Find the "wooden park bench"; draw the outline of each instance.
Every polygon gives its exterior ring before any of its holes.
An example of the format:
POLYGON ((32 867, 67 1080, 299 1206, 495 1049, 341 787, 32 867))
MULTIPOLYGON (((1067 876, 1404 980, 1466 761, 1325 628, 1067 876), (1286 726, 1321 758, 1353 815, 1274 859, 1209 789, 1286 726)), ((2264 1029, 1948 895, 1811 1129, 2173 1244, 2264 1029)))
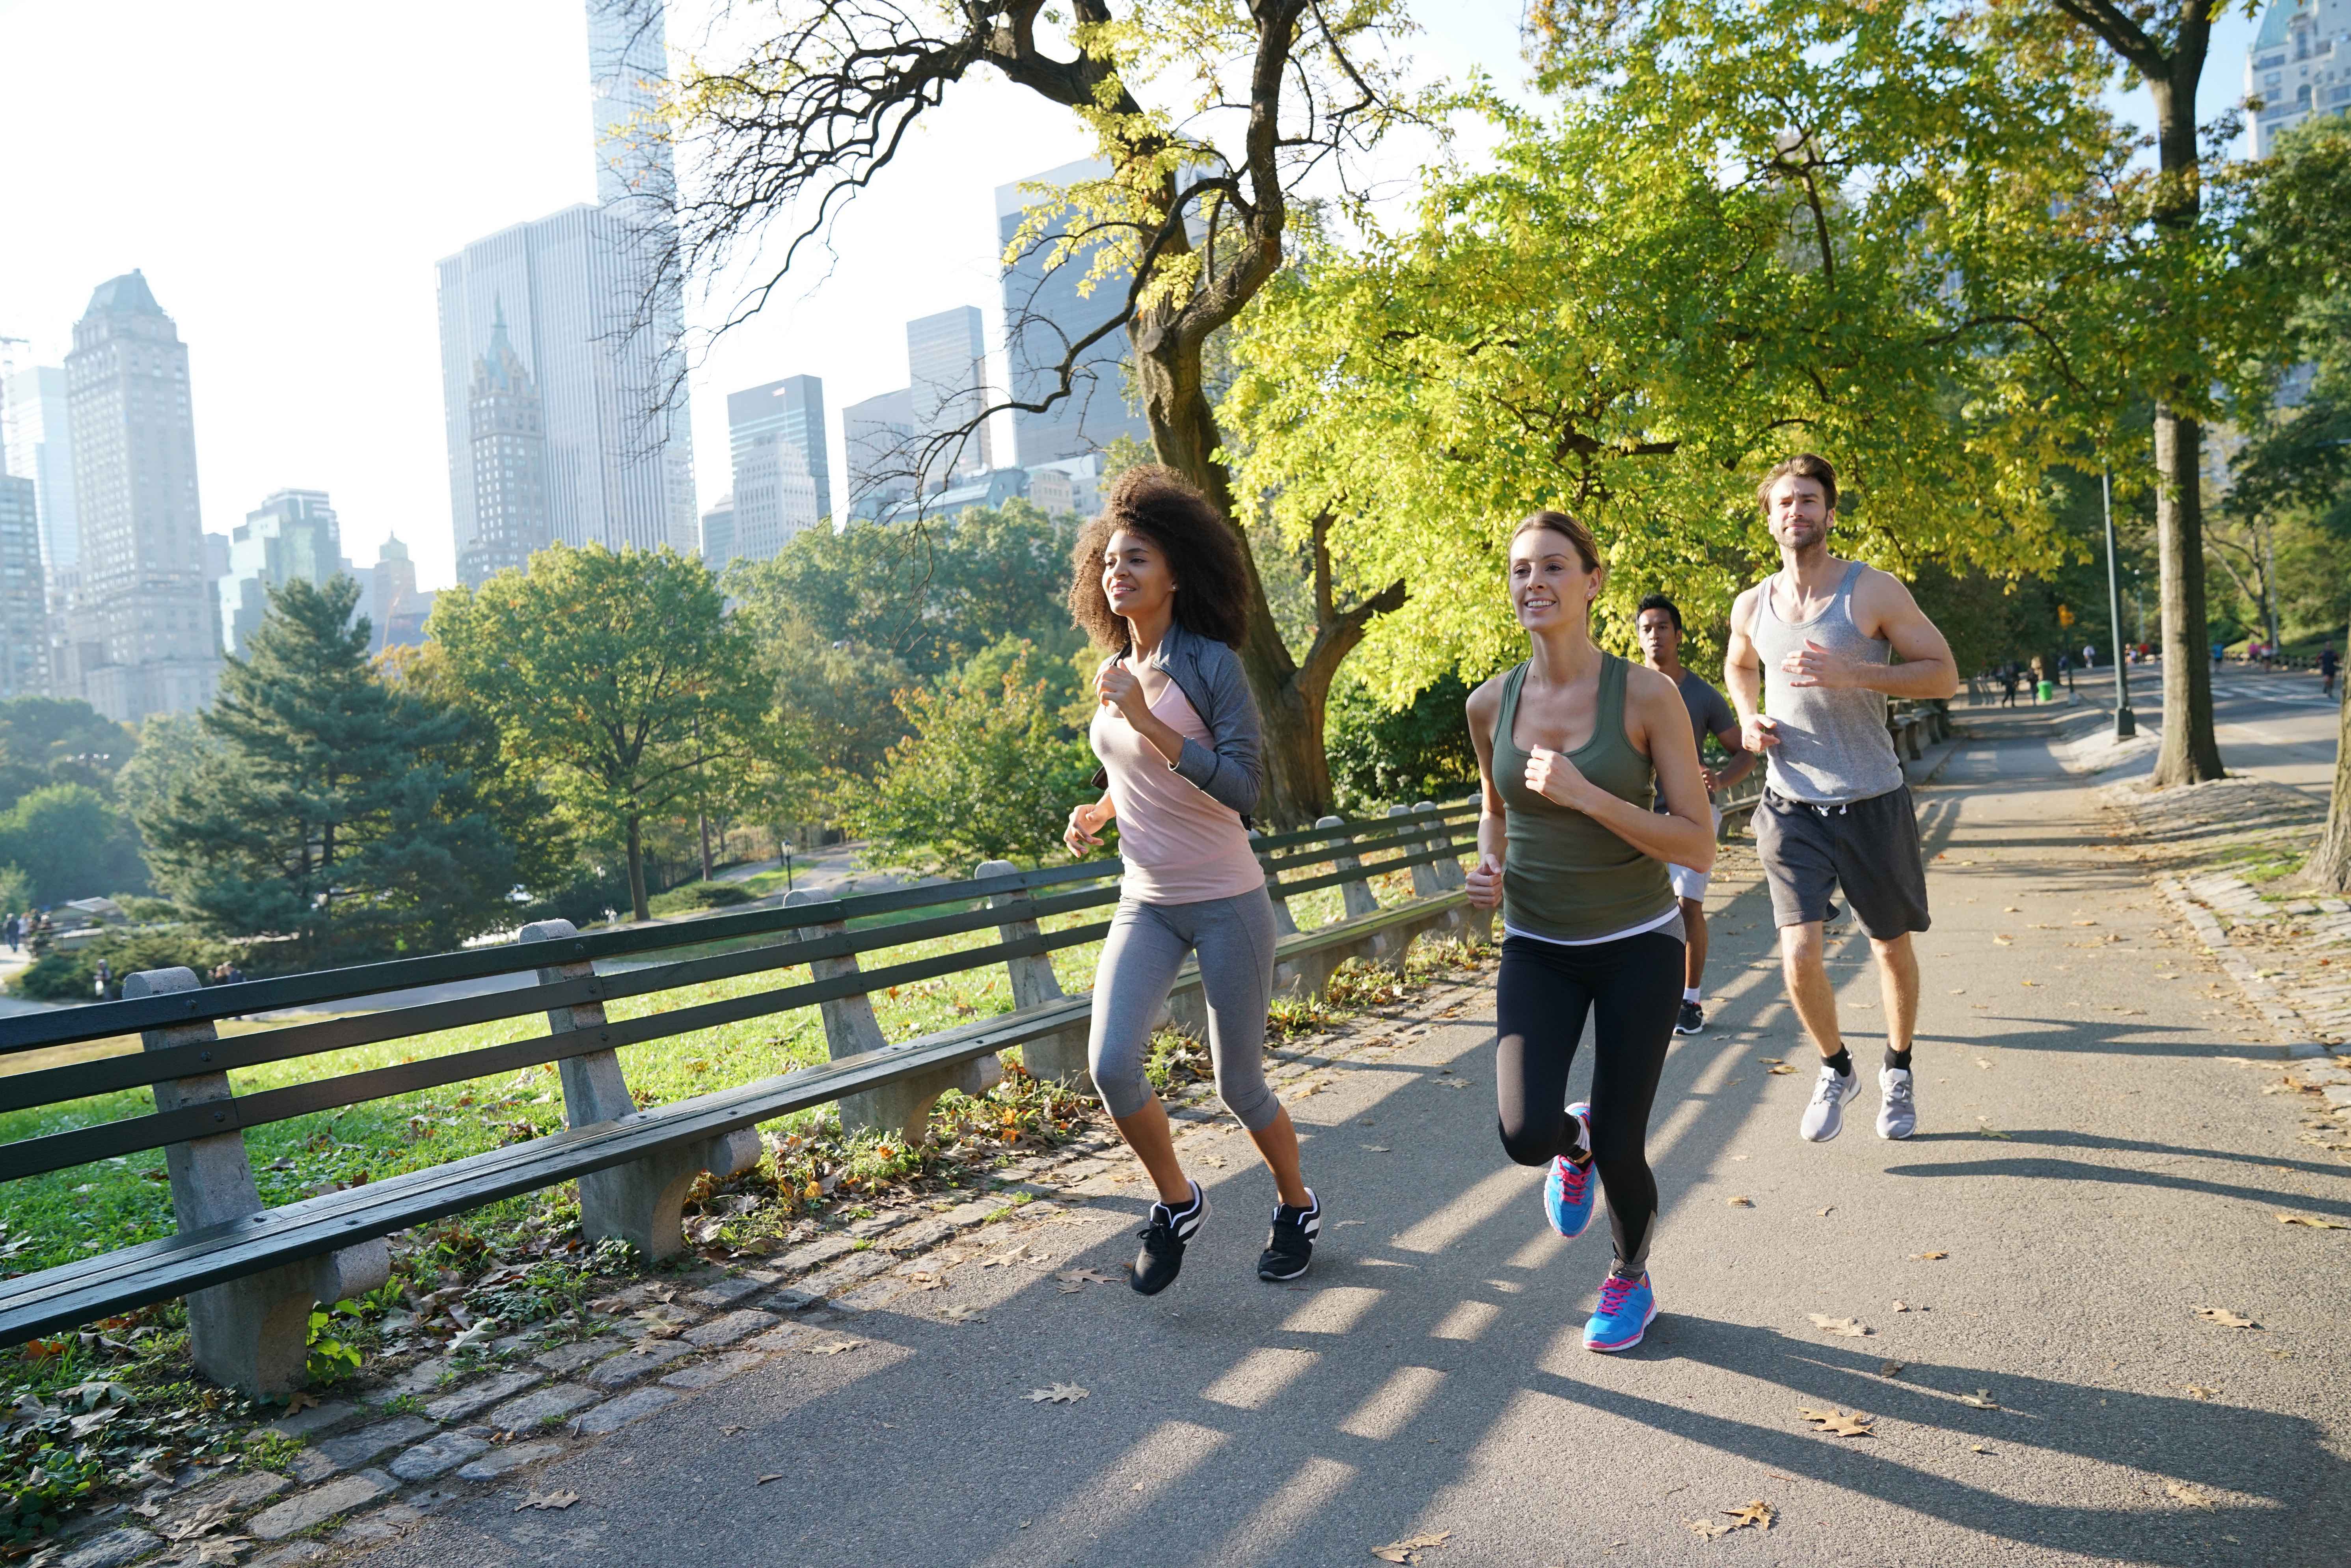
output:
MULTIPOLYGON (((209 1377, 251 1395, 284 1395, 303 1381, 308 1313, 384 1283, 392 1233, 517 1195, 577 1180, 586 1236, 625 1239, 656 1260, 682 1250, 681 1207, 704 1172, 723 1181, 760 1159, 758 1124, 837 1102, 848 1131, 889 1130, 920 1144, 933 1103, 951 1087, 978 1094, 1002 1078, 997 1053, 1017 1045, 1030 1073, 1084 1087, 1090 997, 1062 995, 1048 955, 1105 936, 1107 918, 1045 934, 1040 919, 1116 903, 1118 862, 1101 859, 1028 873, 987 862, 972 879, 827 900, 795 893, 783 906, 582 935, 560 920, 525 927, 514 944, 203 988, 184 967, 131 975, 120 1000, 0 1021, 0 1056, 137 1034, 144 1050, 0 1076, 0 1111, 60 1107, 91 1095, 151 1087, 154 1112, 0 1144, 0 1181, 163 1148, 177 1233, 0 1282, 0 1346, 184 1295, 195 1362, 209 1377), (565 1131, 273 1207, 261 1204, 242 1130, 312 1113, 550 1063, 559 1068, 565 1131), (820 1009, 830 1055, 826 1063, 649 1109, 636 1107, 615 1051, 621 1047, 812 1006, 820 1009), (546 1034, 241 1094, 231 1088, 229 1071, 544 1011, 546 1034), (869 993, 1002 963, 1009 972, 1012 1010, 893 1045, 882 1037, 869 993), (805 965, 808 980, 623 1020, 607 1018, 610 1001, 805 965), (216 1020, 373 998, 391 1005, 219 1038, 216 1020), (861 970, 861 955, 992 927, 993 943, 861 970), (408 1002, 389 993, 529 973, 537 983, 450 999, 408 1002)), ((1347 957, 1395 964, 1419 934, 1472 929, 1458 857, 1474 850, 1475 801, 1420 807, 1257 840, 1278 895, 1277 988, 1297 996, 1318 992, 1347 957), (1341 889, 1345 913, 1337 922, 1300 932, 1283 901, 1326 886, 1341 889), (1366 879, 1408 870, 1414 898, 1383 908, 1366 879)), ((1178 1025, 1205 1025, 1196 971, 1186 970, 1169 1006, 1178 1025)))

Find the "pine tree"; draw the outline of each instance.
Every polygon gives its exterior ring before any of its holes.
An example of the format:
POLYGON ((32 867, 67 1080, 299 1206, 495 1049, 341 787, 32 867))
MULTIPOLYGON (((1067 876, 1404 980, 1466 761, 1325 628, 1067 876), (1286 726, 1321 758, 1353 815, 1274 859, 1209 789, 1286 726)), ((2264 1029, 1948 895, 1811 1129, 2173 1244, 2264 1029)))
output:
POLYGON ((298 580, 270 591, 268 611, 245 657, 225 660, 218 701, 201 718, 208 743, 200 764, 149 805, 140 821, 159 884, 221 936, 266 940, 255 956, 259 966, 279 969, 328 967, 453 946, 495 923, 513 882, 513 853, 482 810, 471 774, 435 758, 457 753, 465 716, 383 681, 368 664, 369 622, 353 618, 358 585, 340 575, 322 588, 298 580))

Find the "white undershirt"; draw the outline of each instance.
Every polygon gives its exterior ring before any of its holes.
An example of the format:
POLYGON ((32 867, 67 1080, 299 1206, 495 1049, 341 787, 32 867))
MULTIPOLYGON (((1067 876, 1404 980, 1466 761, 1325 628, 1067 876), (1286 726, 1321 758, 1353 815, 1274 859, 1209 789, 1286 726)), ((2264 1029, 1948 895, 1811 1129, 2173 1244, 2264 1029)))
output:
POLYGON ((1562 939, 1520 930, 1505 921, 1502 925, 1505 935, 1565 946, 1591 946, 1614 941, 1660 929, 1681 920, 1681 912, 1677 904, 1660 915, 1646 922, 1598 936, 1581 939, 1562 939))

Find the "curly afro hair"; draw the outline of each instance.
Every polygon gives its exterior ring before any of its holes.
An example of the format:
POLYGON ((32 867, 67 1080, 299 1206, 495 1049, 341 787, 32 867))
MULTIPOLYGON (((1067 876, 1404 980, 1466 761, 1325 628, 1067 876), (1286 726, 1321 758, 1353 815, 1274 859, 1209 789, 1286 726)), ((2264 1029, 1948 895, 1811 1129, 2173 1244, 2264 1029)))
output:
POLYGON ((1123 529, 1145 536, 1166 556, 1179 589, 1175 601, 1175 620, 1190 632, 1238 648, 1246 636, 1249 569, 1239 535, 1202 492, 1175 470, 1157 464, 1126 468, 1113 483, 1100 515, 1083 527, 1073 553, 1069 604, 1075 623, 1100 647, 1116 651, 1128 646, 1127 623, 1113 612, 1102 588, 1102 559, 1111 536, 1123 529))

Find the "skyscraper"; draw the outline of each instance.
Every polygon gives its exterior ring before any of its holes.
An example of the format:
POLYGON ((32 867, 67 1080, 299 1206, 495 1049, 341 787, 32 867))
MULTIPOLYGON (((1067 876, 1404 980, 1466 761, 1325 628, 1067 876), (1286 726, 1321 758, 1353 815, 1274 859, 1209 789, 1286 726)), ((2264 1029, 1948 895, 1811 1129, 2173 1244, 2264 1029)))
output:
POLYGON ((364 602, 371 625, 371 651, 422 643, 423 623, 430 607, 433 595, 418 591, 414 567, 407 547, 394 536, 389 536, 380 548, 379 558, 370 576, 368 595, 364 602))
POLYGON ((850 516, 871 519, 913 494, 911 444, 916 432, 912 389, 900 389, 848 406, 842 411, 850 516))
POLYGON ((495 304, 491 340, 475 367, 467 400, 475 537, 459 554, 459 580, 475 588, 500 570, 526 568, 530 555, 548 547, 553 540, 549 502, 547 444, 542 402, 528 372, 508 341, 503 313, 495 304))
POLYGON ((714 572, 722 571, 736 556, 736 517, 732 492, 723 496, 704 513, 702 519, 701 546, 703 561, 714 572))
POLYGON ((220 622, 225 652, 245 657, 267 610, 267 590, 300 579, 323 587, 343 568, 339 520, 325 491, 287 489, 272 494, 229 535, 227 572, 217 580, 220 622))
MULTIPOLYGON (((961 307, 907 322, 906 332, 913 419, 917 439, 926 443, 978 419, 989 402, 982 316, 976 307, 961 307)), ((960 449, 924 453, 924 491, 942 489, 956 477, 983 475, 993 467, 988 430, 984 423, 964 438, 960 449)))
POLYGON ((43 585, 34 480, 0 471, 0 700, 22 696, 49 695, 47 598, 43 585))
POLYGON ((2267 158, 2273 151, 2278 135, 2318 114, 2351 112, 2351 0, 2272 0, 2247 57, 2245 74, 2246 97, 2260 99, 2262 107, 2252 115, 2256 158, 2267 158))
MULTIPOLYGON (((1064 228, 1056 221, 1022 250, 1001 274, 1011 394, 1016 402, 1039 402, 1058 387, 1060 366, 1071 346, 1120 312, 1132 274, 1124 268, 1093 282, 1090 294, 1080 294, 1092 260, 1081 253, 1048 271, 1045 261, 1064 228)), ((1026 467, 1102 450, 1122 435, 1150 442, 1148 422, 1125 402, 1131 348, 1123 327, 1093 344, 1075 365, 1071 393, 1044 413, 1013 410, 1017 463, 1026 467)), ((1108 164, 1092 160, 1071 164, 997 189, 999 246, 1011 247, 1029 211, 1041 199, 1023 186, 1061 186, 1107 176, 1108 164)))
POLYGON ((56 590, 58 576, 74 572, 78 559, 78 535, 73 485, 73 462, 66 371, 60 367, 30 367, 16 372, 0 391, 0 439, 5 442, 0 469, 34 483, 44 568, 56 590))
POLYGON ((727 395, 730 454, 737 464, 748 447, 773 435, 798 450, 816 486, 818 517, 831 517, 833 514, 822 383, 819 377, 800 374, 727 395))
POLYGON ((139 271, 100 284, 75 330, 66 366, 81 590, 69 613, 68 656, 71 668, 57 676, 60 692, 82 696, 112 719, 135 722, 152 714, 193 712, 211 702, 220 664, 205 574, 193 444, 187 350, 139 271))
POLYGON ((574 206, 474 242, 439 264, 439 314, 454 528, 460 559, 484 537, 475 500, 470 395, 475 371, 501 318, 508 324, 509 342, 542 402, 549 530, 560 543, 694 551, 697 535, 684 360, 682 289, 669 260, 674 242, 668 154, 652 115, 664 70, 663 15, 658 0, 588 0, 594 151, 602 204, 574 206))

